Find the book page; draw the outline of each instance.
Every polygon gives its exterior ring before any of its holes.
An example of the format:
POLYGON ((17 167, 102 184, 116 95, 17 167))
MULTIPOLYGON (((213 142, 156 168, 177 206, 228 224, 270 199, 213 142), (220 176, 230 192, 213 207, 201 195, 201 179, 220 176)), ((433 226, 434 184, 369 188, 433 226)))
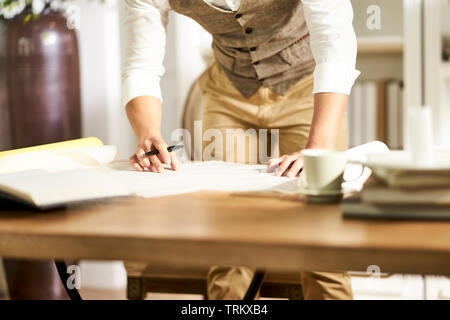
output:
POLYGON ((48 172, 41 170, 22 171, 17 173, 12 173, 0 175, 0 191, 16 197, 36 206, 43 208, 74 202, 96 199, 131 195, 126 187, 111 176, 111 170, 105 169, 80 169, 60 172, 48 172))

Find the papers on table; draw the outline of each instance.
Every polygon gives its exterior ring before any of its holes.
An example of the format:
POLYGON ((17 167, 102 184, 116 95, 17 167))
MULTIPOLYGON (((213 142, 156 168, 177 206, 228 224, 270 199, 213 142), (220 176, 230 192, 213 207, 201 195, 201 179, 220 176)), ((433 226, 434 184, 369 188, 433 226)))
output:
POLYGON ((112 170, 111 177, 126 186, 131 193, 143 197, 153 197, 193 192, 198 191, 231 191, 235 192, 268 191, 291 193, 295 192, 297 188, 297 178, 276 177, 273 173, 266 173, 266 165, 250 165, 212 161, 206 162, 200 162, 186 163, 182 165, 179 171, 174 171, 166 169, 164 173, 160 174, 149 172, 139 172, 135 171, 128 162, 116 162, 109 165, 112 170))
MULTIPOLYGON (((167 169, 161 174, 149 172, 136 172, 127 161, 113 161, 118 150, 113 146, 56 150, 46 150, 13 155, 0 159, 0 193, 40 208, 45 208, 67 203, 102 198, 133 195, 144 197, 154 197, 202 191, 215 191, 273 193, 298 194, 297 178, 277 177, 272 172, 266 173, 266 165, 250 165, 216 161, 194 162, 182 164, 178 172, 167 169)), ((350 160, 364 162, 368 153, 386 151, 387 147, 379 142, 372 142, 347 151, 350 160)), ((361 164, 348 164, 345 175, 360 179, 352 180, 353 190, 360 190, 371 171, 367 167, 361 176, 361 164)))
MULTIPOLYGON (((149 172, 136 172, 126 160, 110 163, 108 168, 112 169, 111 176, 126 186, 132 194, 144 197, 153 197, 200 191, 262 192, 276 192, 288 194, 298 194, 298 178, 277 177, 272 172, 266 173, 267 165, 250 165, 216 161, 192 162, 183 164, 179 171, 166 170, 161 174, 149 172)), ((348 164, 345 174, 351 182, 346 182, 345 187, 358 192, 372 172, 366 167, 361 175, 362 166, 357 164, 348 164)), ((363 162, 369 153, 383 153, 389 150, 386 145, 378 141, 372 142, 347 150, 349 160, 358 160, 363 162)))

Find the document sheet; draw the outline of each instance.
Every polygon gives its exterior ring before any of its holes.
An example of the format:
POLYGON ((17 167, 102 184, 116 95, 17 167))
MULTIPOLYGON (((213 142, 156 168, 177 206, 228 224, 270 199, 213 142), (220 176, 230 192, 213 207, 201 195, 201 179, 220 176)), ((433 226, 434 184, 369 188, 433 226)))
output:
POLYGON ((128 162, 121 161, 109 164, 109 168, 113 169, 109 174, 115 180, 123 184, 132 194, 143 197, 153 197, 199 191, 234 191, 238 192, 263 191, 275 191, 287 193, 295 192, 297 185, 297 178, 276 177, 272 172, 266 173, 267 165, 248 165, 215 161, 197 162, 186 163, 181 165, 179 171, 175 171, 167 169, 161 174, 149 172, 136 172, 128 162))

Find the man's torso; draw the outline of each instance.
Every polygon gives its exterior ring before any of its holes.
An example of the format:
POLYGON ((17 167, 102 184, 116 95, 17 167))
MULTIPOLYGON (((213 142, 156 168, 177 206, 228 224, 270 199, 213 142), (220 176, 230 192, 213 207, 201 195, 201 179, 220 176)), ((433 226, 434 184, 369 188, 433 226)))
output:
POLYGON ((213 46, 215 57, 218 63, 225 72, 235 87, 247 98, 257 91, 263 85, 283 94, 298 81, 313 72, 315 64, 309 44, 309 34, 304 15, 302 1, 294 0, 246 0, 236 1, 174 0, 169 0, 170 6, 174 11, 192 18, 213 36, 214 41, 213 46))

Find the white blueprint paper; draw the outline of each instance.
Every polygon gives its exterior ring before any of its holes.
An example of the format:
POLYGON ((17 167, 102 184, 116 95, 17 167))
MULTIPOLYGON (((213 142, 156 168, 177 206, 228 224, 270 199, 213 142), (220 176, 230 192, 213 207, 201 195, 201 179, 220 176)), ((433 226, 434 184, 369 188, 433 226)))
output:
POLYGON ((153 197, 193 192, 198 191, 229 191, 236 192, 267 191, 277 191, 285 193, 291 193, 295 192, 297 185, 295 178, 277 177, 272 173, 266 173, 266 165, 250 165, 212 161, 197 162, 182 164, 179 171, 166 170, 161 174, 149 172, 138 172, 134 170, 128 162, 115 162, 110 165, 113 177, 123 184, 135 195, 143 197, 153 197))
MULTIPOLYGON (((154 197, 186 193, 198 191, 261 192, 277 192, 287 194, 294 194, 298 192, 298 178, 277 177, 272 173, 266 173, 267 165, 250 165, 216 161, 192 162, 183 164, 179 171, 166 170, 161 174, 149 172, 136 172, 126 160, 110 163, 109 168, 113 169, 109 174, 126 186, 132 194, 143 197, 154 197)), ((359 165, 351 163, 347 165, 345 175, 352 181, 344 183, 346 190, 359 191, 371 173, 370 169, 365 168, 363 174, 360 173, 363 168, 359 165)), ((384 144, 378 141, 375 141, 347 150, 349 160, 364 160, 367 153, 374 153, 385 152, 389 150, 384 144)))

